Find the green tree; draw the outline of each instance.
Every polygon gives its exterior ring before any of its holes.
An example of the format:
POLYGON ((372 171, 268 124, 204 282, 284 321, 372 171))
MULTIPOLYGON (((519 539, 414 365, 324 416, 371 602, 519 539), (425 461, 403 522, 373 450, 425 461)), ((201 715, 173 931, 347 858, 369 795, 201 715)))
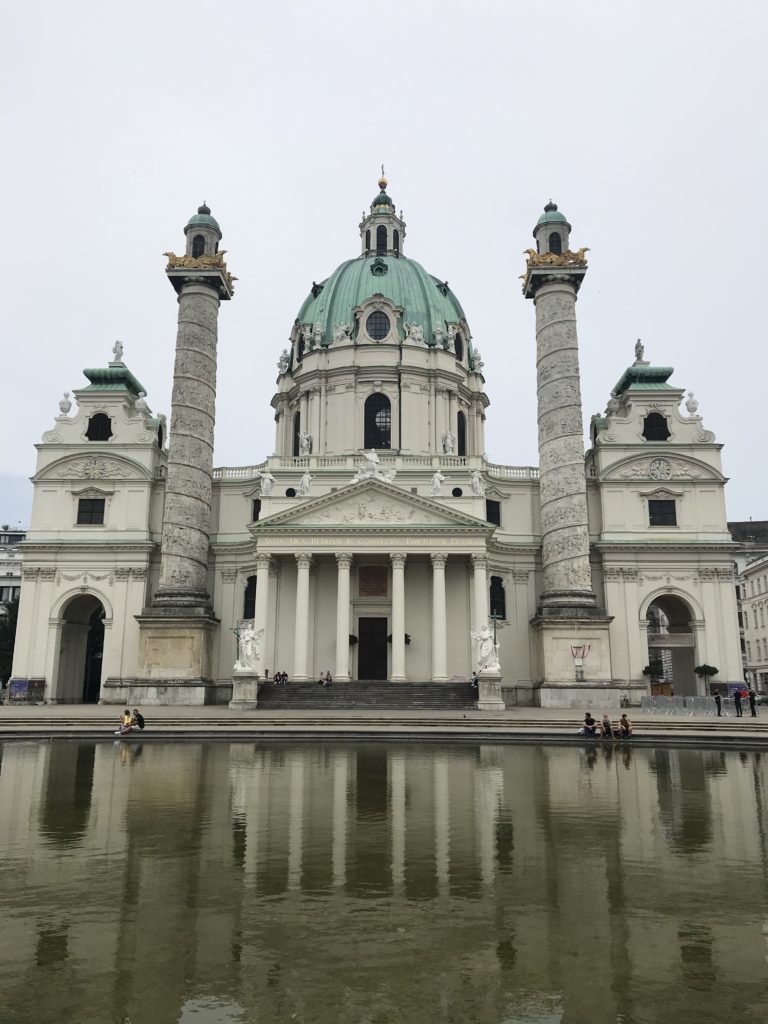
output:
POLYGON ((4 604, 0 612, 0 682, 5 684, 11 675, 19 606, 19 599, 4 604))

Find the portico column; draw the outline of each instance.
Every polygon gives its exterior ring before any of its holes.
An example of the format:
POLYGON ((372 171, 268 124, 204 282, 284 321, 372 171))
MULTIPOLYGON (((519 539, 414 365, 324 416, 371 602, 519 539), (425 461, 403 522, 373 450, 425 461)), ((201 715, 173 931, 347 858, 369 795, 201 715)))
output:
POLYGON ((294 647, 294 667, 293 678, 297 681, 308 681, 307 666, 309 613, 309 573, 311 561, 311 554, 307 553, 295 554, 297 565, 296 613, 294 647))
POLYGON ((406 556, 403 552, 390 555, 392 566, 392 663, 390 681, 406 681, 405 668, 405 612, 404 571, 406 556))
POLYGON ((474 630, 478 630, 483 626, 487 624, 488 616, 487 560, 484 554, 472 554, 473 578, 472 624, 474 630))
MULTIPOLYGON (((254 613, 254 629, 258 635, 259 630, 264 630, 264 637, 266 637, 268 613, 269 580, 270 560, 269 554, 257 555, 256 564, 256 587, 254 613)), ((259 646, 259 654, 256 667, 257 675, 264 676, 265 654, 266 641, 262 640, 259 646)))
POLYGON ((446 613, 445 566, 447 556, 443 554, 431 554, 433 570, 432 614, 432 681, 447 681, 447 636, 446 613))
POLYGON ((353 555, 346 553, 336 554, 337 568, 337 602, 336 625, 336 658, 335 677, 337 681, 350 681, 349 664, 349 615, 350 593, 350 569, 353 555))

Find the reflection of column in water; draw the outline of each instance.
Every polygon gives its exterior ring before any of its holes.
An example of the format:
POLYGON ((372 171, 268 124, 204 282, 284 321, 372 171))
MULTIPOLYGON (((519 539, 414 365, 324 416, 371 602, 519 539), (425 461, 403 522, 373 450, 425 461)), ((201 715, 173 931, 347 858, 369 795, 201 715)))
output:
POLYGON ((402 895, 405 883, 406 813, 405 761, 403 755, 390 755, 388 766, 390 782, 391 851, 391 865, 393 890, 397 895, 402 895))
POLYGON ((482 881, 488 886, 494 883, 496 864, 495 836, 499 813, 503 798, 503 770, 497 765, 489 764, 489 755, 487 749, 480 748, 480 763, 475 773, 475 820, 482 881))
POLYGON ((303 830, 304 780, 304 755, 302 751, 292 753, 290 760, 289 779, 289 824, 288 847, 288 889, 293 890, 299 888, 301 883, 303 830))
POLYGON ((333 754, 333 815, 332 856, 333 886, 343 887, 346 883, 347 825, 348 760, 347 752, 340 751, 333 754))
POLYGON ((445 895, 448 889, 450 872, 449 831, 448 764, 445 756, 436 755, 434 759, 434 782, 436 871, 438 883, 441 894, 445 895))

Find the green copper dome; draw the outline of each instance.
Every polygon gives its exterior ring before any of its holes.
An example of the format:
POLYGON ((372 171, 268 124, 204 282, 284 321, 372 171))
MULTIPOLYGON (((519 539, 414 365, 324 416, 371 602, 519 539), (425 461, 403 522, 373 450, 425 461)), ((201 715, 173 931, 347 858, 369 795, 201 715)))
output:
POLYGON ((554 210, 545 211, 539 218, 537 222, 537 226, 548 223, 567 223, 567 219, 562 213, 558 211, 556 205, 554 210))
POLYGON ((186 234, 190 228, 197 226, 204 226, 213 228, 221 233, 220 227, 217 221, 211 214, 210 208, 204 202, 198 209, 197 214, 191 216, 184 230, 186 234))
POLYGON ((371 205, 373 209, 380 206, 388 206, 394 208, 394 206, 391 199, 383 189, 374 199, 371 205))
POLYGON ((323 344, 332 344, 334 328, 339 325, 354 323, 353 310, 375 294, 380 293, 404 310, 399 323, 401 340, 405 336, 404 323, 413 321, 422 327, 425 341, 432 345, 436 326, 446 331, 446 323, 458 323, 464 319, 464 312, 458 300, 446 283, 430 275, 417 261, 404 257, 370 255, 345 262, 326 280, 315 286, 299 311, 298 318, 299 323, 321 323, 323 344))

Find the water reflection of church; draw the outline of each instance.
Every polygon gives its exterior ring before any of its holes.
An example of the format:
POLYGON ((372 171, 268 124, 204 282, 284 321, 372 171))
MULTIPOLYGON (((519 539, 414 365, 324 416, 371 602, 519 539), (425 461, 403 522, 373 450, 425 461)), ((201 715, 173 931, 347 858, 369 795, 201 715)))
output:
POLYGON ((487 745, 454 747, 246 744, 133 745, 58 743, 4 745, 0 778, 0 852, 8 883, 0 891, 5 969, 0 977, 0 1002, 17 1009, 34 1000, 38 1020, 65 1019, 69 997, 48 981, 64 972, 81 1020, 105 1019, 103 1006, 140 1006, 151 991, 151 1015, 129 1014, 131 1020, 177 1020, 184 1001, 205 990, 254 1001, 281 1020, 300 1010, 304 989, 338 1009, 375 996, 378 1006, 450 1006, 458 1019, 472 1019, 481 997, 499 1020, 533 993, 551 993, 561 1002, 562 1021, 654 1019, 659 990, 692 983, 688 1009, 730 984, 761 999, 766 979, 759 884, 724 885, 722 864, 737 864, 744 880, 768 877, 768 779, 758 756, 712 751, 593 748, 588 751, 487 745), (613 1014, 594 1018, 595 987, 584 985, 584 970, 600 964, 600 1006, 613 1014))
MULTIPOLYGON (((284 669, 296 681, 330 670, 337 680, 446 681, 474 668, 469 632, 495 616, 500 637, 503 676, 509 702, 567 706, 609 700, 628 690, 647 692, 646 666, 661 666, 679 694, 697 692, 694 664, 718 666, 721 680, 741 678, 731 539, 726 524, 720 446, 702 421, 697 400, 669 382, 673 369, 648 363, 640 342, 601 414, 592 417, 585 460, 575 305, 587 270, 585 249, 571 250, 570 225, 554 204, 548 204, 535 226, 523 278, 523 295, 535 305, 540 466, 524 467, 492 462, 486 455, 486 370, 463 307, 443 277, 432 276, 404 252, 406 231, 383 181, 360 225, 360 253, 313 286, 291 326, 289 343, 279 358, 273 402, 275 453, 257 464, 213 469, 212 456, 219 306, 234 296, 217 223, 205 205, 185 225, 186 255, 170 257, 166 272, 178 298, 179 317, 170 440, 117 345, 110 365, 86 370, 87 385, 76 390, 77 410, 67 396, 38 449, 32 522, 27 537, 14 678, 41 680, 50 701, 226 703, 231 691, 234 628, 245 619, 265 633, 257 668, 284 669), (583 666, 575 667, 574 649, 589 651, 583 666)), ((534 383, 508 380, 507 399, 534 383)), ((264 351, 262 370, 278 355, 264 351)))

